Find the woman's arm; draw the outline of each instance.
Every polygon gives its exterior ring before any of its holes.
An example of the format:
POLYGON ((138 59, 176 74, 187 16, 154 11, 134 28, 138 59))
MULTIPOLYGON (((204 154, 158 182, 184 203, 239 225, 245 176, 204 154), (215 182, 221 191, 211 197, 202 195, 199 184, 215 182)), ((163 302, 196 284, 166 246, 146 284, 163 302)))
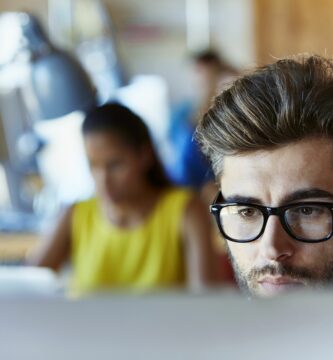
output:
POLYGON ((216 255, 213 250, 212 241, 212 224, 209 216, 209 212, 207 207, 201 199, 196 194, 189 202, 186 209, 182 225, 183 238, 185 242, 187 279, 188 284, 191 289, 200 289, 206 286, 212 286, 215 280, 216 259, 216 255))
POLYGON ((71 230, 72 206, 62 212, 54 228, 49 235, 46 236, 46 239, 41 240, 39 246, 28 255, 25 264, 33 266, 47 267, 57 271, 69 257, 70 253, 71 234, 71 230))

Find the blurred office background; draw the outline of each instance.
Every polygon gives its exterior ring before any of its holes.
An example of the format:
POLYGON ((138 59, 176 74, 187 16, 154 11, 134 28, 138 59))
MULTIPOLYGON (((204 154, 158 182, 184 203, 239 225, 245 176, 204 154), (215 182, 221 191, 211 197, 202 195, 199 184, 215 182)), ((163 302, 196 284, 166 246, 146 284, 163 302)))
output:
POLYGON ((312 52, 331 55, 331 48, 333 3, 329 0, 103 0, 1 0, 0 5, 0 211, 0 264, 19 264, 26 253, 36 241, 46 219, 51 218, 61 206, 89 196, 94 190, 84 157, 80 129, 85 104, 66 109, 55 106, 53 113, 44 112, 31 82, 32 67, 41 50, 24 31, 28 18, 23 14, 33 14, 43 27, 50 43, 74 57, 79 61, 91 80, 92 91, 96 96, 96 102, 102 103, 112 99, 119 99, 141 115, 149 125, 161 157, 166 161, 172 153, 167 138, 171 111, 179 103, 197 95, 190 58, 191 54, 211 47, 219 52, 226 61, 241 72, 254 66, 272 61, 276 58, 301 52, 312 52))

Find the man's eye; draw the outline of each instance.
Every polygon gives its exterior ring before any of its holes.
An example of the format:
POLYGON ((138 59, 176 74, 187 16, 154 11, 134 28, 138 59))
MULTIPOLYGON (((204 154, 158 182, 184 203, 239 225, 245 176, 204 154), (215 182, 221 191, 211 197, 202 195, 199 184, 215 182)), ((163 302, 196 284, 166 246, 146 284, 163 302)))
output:
POLYGON ((305 207, 302 207, 301 210, 301 214, 307 216, 319 216, 325 213, 326 213, 327 209, 318 206, 314 206, 310 207, 309 206, 305 207))
POLYGON ((292 211, 295 215, 302 216, 313 216, 311 217, 317 216, 321 216, 324 212, 325 214, 325 209, 319 206, 301 206, 292 210, 292 211))
POLYGON ((304 207, 300 208, 300 213, 303 215, 311 215, 313 212, 313 208, 311 207, 304 207))
POLYGON ((248 218, 257 216, 259 213, 258 209, 254 208, 253 208, 247 207, 249 208, 243 208, 238 210, 238 214, 242 216, 243 217, 248 218))

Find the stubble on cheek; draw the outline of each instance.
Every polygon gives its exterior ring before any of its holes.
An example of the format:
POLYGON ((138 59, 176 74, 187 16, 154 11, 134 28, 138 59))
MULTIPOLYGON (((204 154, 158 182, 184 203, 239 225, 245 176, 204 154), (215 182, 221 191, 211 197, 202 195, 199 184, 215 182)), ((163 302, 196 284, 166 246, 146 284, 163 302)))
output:
MULTIPOLYGON (((241 291, 247 294, 258 295, 260 292, 258 282, 259 278, 267 275, 274 276, 287 276, 293 279, 301 281, 305 286, 312 288, 332 287, 333 283, 333 253, 330 251, 327 252, 326 256, 319 261, 313 262, 313 265, 303 266, 297 266, 275 262, 274 265, 267 265, 260 267, 255 267, 249 260, 241 264, 235 258, 227 242, 226 246, 228 255, 233 267, 237 283, 241 291)), ((315 246, 318 244, 309 244, 309 246, 315 246)))
POLYGON ((225 240, 226 244, 226 248, 228 256, 233 268, 236 281, 239 288, 242 292, 247 293, 252 293, 254 289, 252 289, 254 285, 248 283, 247 277, 245 269, 242 269, 238 263, 235 257, 230 249, 228 241, 225 240))

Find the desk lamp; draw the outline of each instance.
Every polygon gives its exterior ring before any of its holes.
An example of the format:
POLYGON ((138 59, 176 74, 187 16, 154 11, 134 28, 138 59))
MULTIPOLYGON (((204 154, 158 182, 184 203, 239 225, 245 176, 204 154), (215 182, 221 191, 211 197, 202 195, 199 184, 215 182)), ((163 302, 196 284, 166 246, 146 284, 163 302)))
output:
POLYGON ((31 55, 30 64, 30 77, 29 86, 30 108, 38 120, 48 120, 61 117, 75 111, 79 110, 86 111, 96 104, 96 92, 90 81, 88 76, 78 61, 72 56, 66 52, 55 47, 50 41, 37 18, 30 14, 22 14, 21 21, 22 32, 31 55))

